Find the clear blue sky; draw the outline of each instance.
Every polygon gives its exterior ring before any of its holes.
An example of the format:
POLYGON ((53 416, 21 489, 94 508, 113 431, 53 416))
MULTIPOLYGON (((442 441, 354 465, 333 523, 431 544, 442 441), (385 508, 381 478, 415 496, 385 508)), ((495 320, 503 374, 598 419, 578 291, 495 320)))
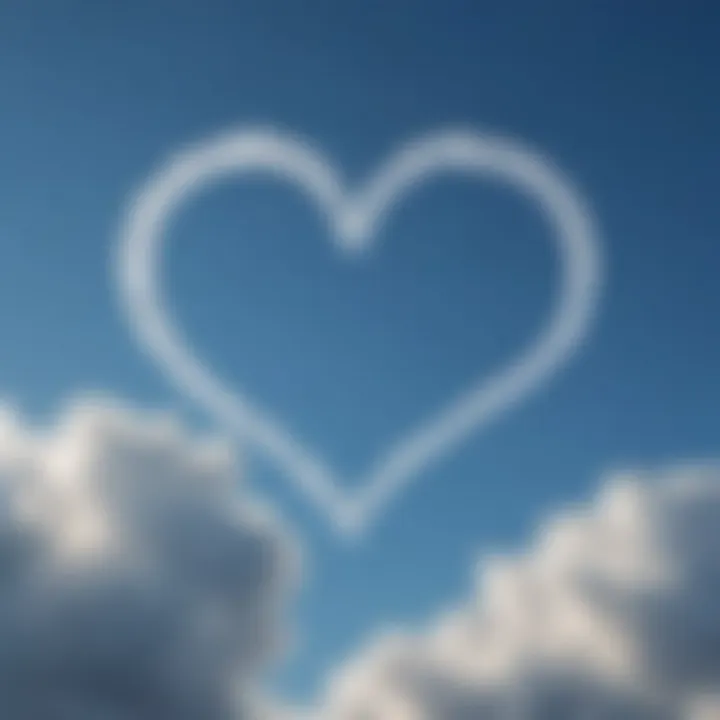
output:
MULTIPOLYGON (((309 575, 298 615, 302 646, 279 680, 289 694, 307 695, 329 665, 380 623, 417 620, 457 595, 469 581, 473 561, 484 548, 521 547, 535 521, 549 509, 587 496, 607 467, 720 455, 720 340, 718 169, 720 165, 717 27, 720 15, 711 2, 496 2, 322 1, 193 2, 162 0, 114 3, 4 0, 0 5, 0 392, 40 419, 81 389, 103 389, 141 404, 177 408, 195 423, 211 426, 135 348, 119 315, 108 279, 109 258, 127 194, 178 146, 229 126, 268 121, 314 139, 353 179, 361 180, 403 139, 440 125, 466 123, 520 137, 552 155, 591 200, 602 227, 610 275, 599 321, 589 343, 551 384, 431 471, 392 508, 362 547, 346 549, 261 459, 249 458, 250 482, 289 517, 308 542, 309 575)), ((348 266, 332 252, 314 209, 286 187, 245 181, 226 184, 184 209, 176 221, 165 270, 166 284, 185 328, 225 377, 242 383, 352 478, 393 435, 482 370, 503 362, 545 316, 557 267, 545 229, 533 208, 495 187, 452 180, 431 184, 403 203, 384 230, 380 250, 367 262, 348 266)))

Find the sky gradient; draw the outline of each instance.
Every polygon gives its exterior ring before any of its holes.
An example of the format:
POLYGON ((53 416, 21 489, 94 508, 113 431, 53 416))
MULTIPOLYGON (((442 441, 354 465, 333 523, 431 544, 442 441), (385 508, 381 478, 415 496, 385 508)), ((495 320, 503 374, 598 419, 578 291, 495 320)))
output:
MULTIPOLYGON (((361 182, 400 142, 442 125, 466 125, 518 137, 549 155, 576 182, 597 215, 608 263, 608 279, 596 328, 585 346, 549 385, 437 466, 392 506, 363 545, 348 549, 262 459, 247 453, 248 482, 285 514, 307 541, 309 573, 299 612, 300 643, 278 682, 291 695, 308 696, 326 668, 380 624, 421 619, 467 586, 473 561, 484 549, 521 546, 544 509, 585 497, 607 468, 717 456, 720 407, 717 268, 720 219, 717 191, 720 52, 710 3, 653 2, 534 3, 408 2, 159 2, 0 3, 0 248, 0 394, 40 419, 54 413, 67 396, 98 389, 153 407, 178 408, 198 426, 213 428, 213 422, 173 389, 133 342, 118 311, 109 273, 118 227, 130 193, 177 148, 228 127, 267 123, 307 136, 331 157, 351 181, 361 182)), ((463 387, 476 374, 504 362, 545 317, 556 277, 556 257, 537 211, 499 186, 450 179, 431 183, 401 204, 384 229, 376 254, 350 265, 334 253, 315 209, 286 186, 246 180, 226 183, 187 206, 176 218, 163 272, 170 298, 189 336, 228 382, 241 383, 353 479, 398 431, 463 387)))

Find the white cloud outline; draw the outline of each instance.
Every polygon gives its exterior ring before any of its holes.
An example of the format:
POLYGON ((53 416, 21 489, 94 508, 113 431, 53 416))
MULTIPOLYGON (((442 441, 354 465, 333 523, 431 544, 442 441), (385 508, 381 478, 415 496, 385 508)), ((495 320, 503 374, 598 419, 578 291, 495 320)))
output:
POLYGON ((595 222, 583 197, 550 160, 514 140, 465 129, 441 129, 404 145, 359 192, 349 193, 327 159, 302 139, 276 129, 243 127, 211 137, 178 153, 143 185, 132 201, 120 233, 114 267, 122 308, 138 343, 181 390, 242 439, 263 451, 330 520, 340 534, 356 535, 364 531, 383 508, 427 466, 542 384, 570 358, 591 326, 601 294, 604 274, 604 258, 595 222), (561 262, 560 291, 549 319, 538 335, 504 368, 476 381, 435 416, 418 424, 377 461, 357 490, 349 492, 336 483, 334 471, 244 394, 227 388, 198 357, 172 321, 161 292, 159 278, 161 240, 166 219, 194 191, 222 177, 262 172, 272 174, 296 185, 313 199, 330 221, 332 243, 350 255, 373 247, 374 232, 396 201, 422 179, 443 172, 462 173, 501 182, 532 200, 549 220, 561 262))

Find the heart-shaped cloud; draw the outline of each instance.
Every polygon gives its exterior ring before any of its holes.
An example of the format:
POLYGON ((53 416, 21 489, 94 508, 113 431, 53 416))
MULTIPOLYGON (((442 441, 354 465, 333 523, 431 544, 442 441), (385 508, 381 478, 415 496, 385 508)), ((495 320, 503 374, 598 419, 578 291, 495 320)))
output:
POLYGON ((360 191, 348 193, 330 163, 307 143, 276 130, 252 128, 219 135, 179 153, 145 184, 133 201, 121 233, 116 271, 123 306, 138 341, 178 386, 222 423, 269 456, 294 484, 330 518, 338 530, 348 533, 361 531, 394 496, 431 463, 535 389, 566 362, 588 330, 602 288, 602 255, 596 230, 586 204, 568 180, 546 159, 511 140, 464 130, 442 130, 405 145, 360 191), (371 247, 376 230, 395 202, 419 181, 431 175, 447 171, 494 179, 525 195, 541 209, 551 224, 561 262, 560 293, 547 324, 510 364, 488 377, 479 379, 434 417, 426 419, 397 441, 388 454, 375 463, 358 490, 351 493, 336 482, 334 473, 316 454, 300 444, 292 434, 240 391, 232 391, 202 362, 171 320, 159 284, 160 248, 167 219, 189 195, 220 176, 267 172, 296 184, 326 213, 331 225, 331 238, 342 251, 355 254, 371 247))

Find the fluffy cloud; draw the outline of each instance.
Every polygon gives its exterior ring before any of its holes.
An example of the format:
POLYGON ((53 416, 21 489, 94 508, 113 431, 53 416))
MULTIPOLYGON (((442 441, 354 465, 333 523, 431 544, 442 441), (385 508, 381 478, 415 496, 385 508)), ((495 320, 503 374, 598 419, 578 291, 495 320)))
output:
MULTIPOLYGON (((297 559, 287 551, 291 543, 239 485, 231 454, 221 445, 193 440, 169 419, 93 402, 76 404, 48 431, 32 431, 11 413, 0 416, 0 715, 17 720, 298 720, 299 711, 273 709, 255 690, 283 635, 282 607, 296 576, 297 559)), ((689 720, 720 719, 720 468, 682 468, 675 472, 613 477, 592 504, 557 515, 541 529, 530 552, 520 556, 485 560, 470 598, 421 632, 384 634, 335 673, 313 719, 334 720, 689 720)))
POLYGON ((329 686, 323 718, 327 720, 636 720, 720 719, 720 664, 720 468, 685 468, 648 477, 620 476, 612 478, 592 505, 560 514, 542 528, 531 551, 522 556, 485 562, 472 599, 419 634, 386 634, 338 672, 329 686))
POLYGON ((248 717, 256 680, 280 638, 279 612, 296 564, 277 528, 240 488, 230 452, 218 444, 193 441, 167 418, 145 416, 103 403, 87 402, 74 405, 51 430, 30 432, 12 413, 3 413, 0 426, 0 715, 17 720, 237 720, 248 717))

